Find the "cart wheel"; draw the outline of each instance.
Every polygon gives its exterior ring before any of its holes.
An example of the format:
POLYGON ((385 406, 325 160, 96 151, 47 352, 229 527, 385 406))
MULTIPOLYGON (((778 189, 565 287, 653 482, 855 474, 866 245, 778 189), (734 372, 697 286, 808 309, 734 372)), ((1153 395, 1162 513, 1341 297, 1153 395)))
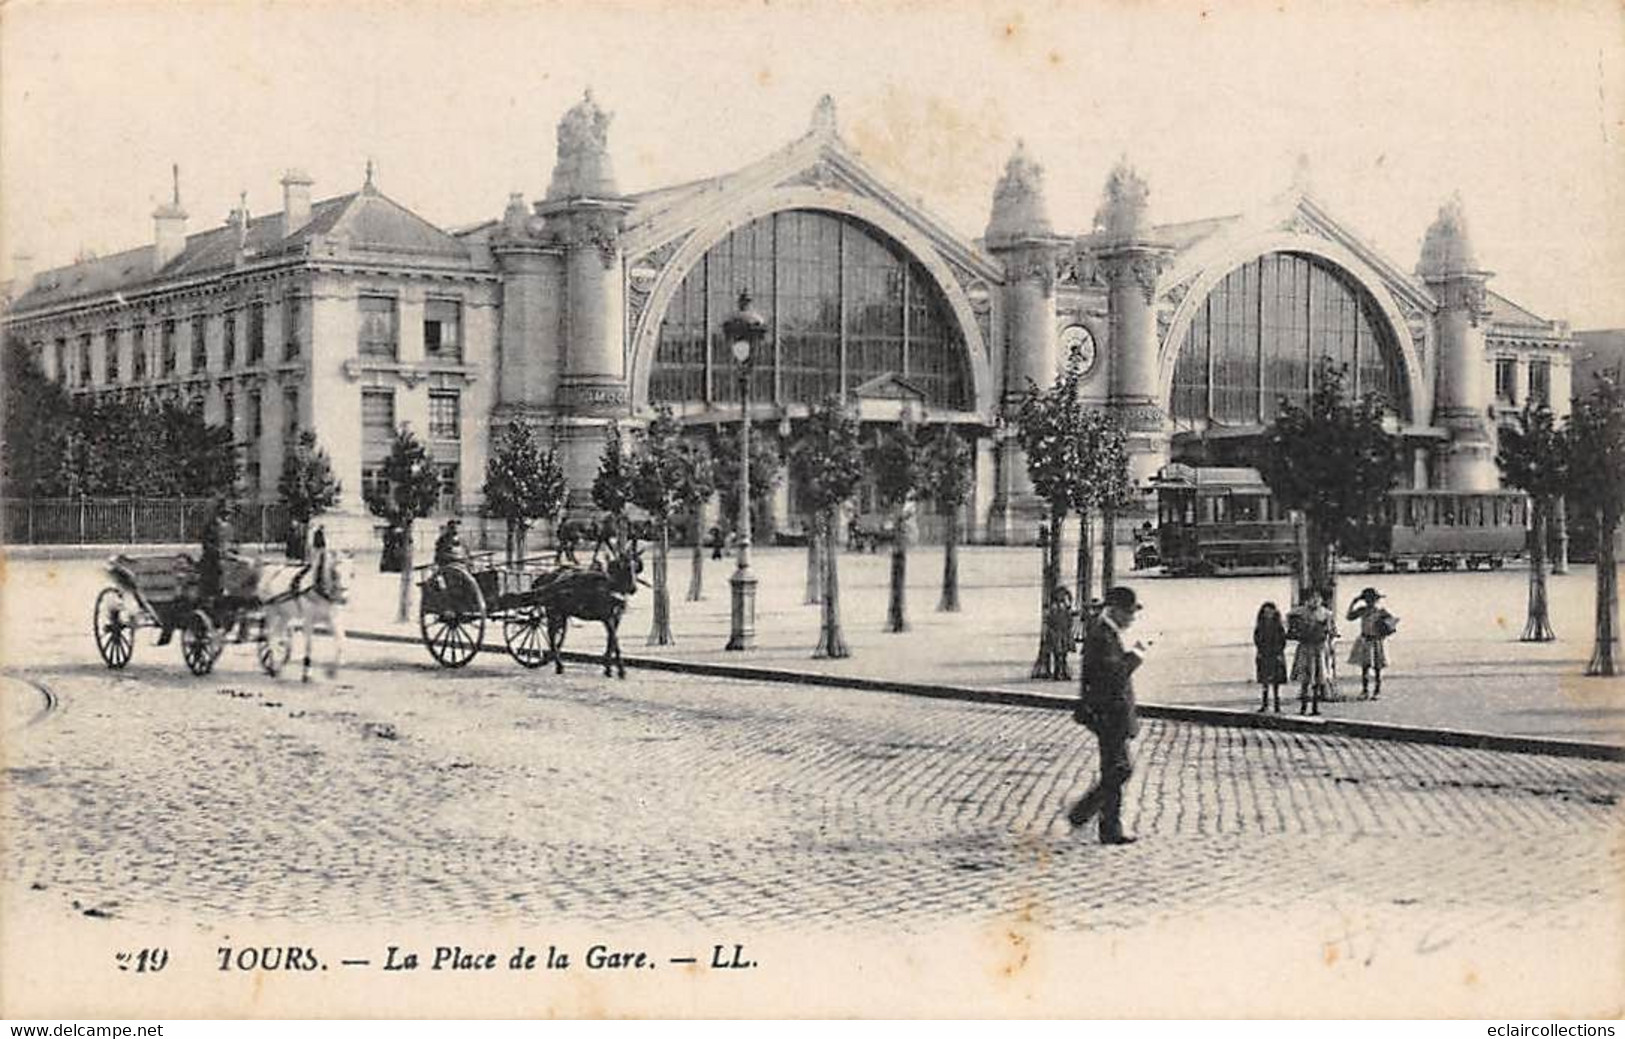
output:
POLYGON ((107 667, 111 669, 122 669, 129 661, 133 653, 133 637, 136 624, 126 607, 124 594, 118 589, 110 587, 102 590, 95 603, 93 618, 93 632, 98 650, 107 667))
POLYGON ((517 662, 528 668, 539 668, 546 660, 546 645, 543 630, 546 620, 545 611, 539 606, 530 606, 514 612, 505 617, 503 623, 503 634, 510 653, 517 662))
POLYGON ((193 674, 200 676, 207 674, 212 670, 223 649, 223 644, 210 617, 203 610, 196 610, 188 617, 181 634, 181 643, 184 660, 193 674))
POLYGON ((440 582, 442 587, 432 596, 426 594, 420 600, 420 628, 425 646, 438 663, 447 668, 460 668, 469 663, 478 652, 485 629, 485 611, 483 597, 475 580, 466 570, 459 567, 447 567, 431 580, 440 582))
POLYGON ((280 673, 291 657, 292 645, 292 629, 285 628, 277 637, 263 636, 257 646, 257 656, 261 667, 268 676, 275 677, 280 673))

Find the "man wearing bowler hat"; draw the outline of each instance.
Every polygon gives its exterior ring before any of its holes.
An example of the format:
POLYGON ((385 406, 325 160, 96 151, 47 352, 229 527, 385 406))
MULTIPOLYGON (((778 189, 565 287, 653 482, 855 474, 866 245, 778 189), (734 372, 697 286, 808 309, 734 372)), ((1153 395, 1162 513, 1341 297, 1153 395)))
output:
POLYGON ((1137 838, 1123 832, 1121 818, 1122 787, 1132 773, 1128 742, 1137 735, 1139 729, 1132 678, 1146 652, 1145 643, 1129 643, 1126 635, 1141 607, 1132 588, 1117 586, 1106 592, 1103 611, 1085 635, 1080 664, 1081 680, 1080 700, 1074 717, 1097 736, 1100 754, 1100 778, 1067 813, 1072 827, 1082 827, 1099 814, 1099 838, 1104 845, 1132 844, 1137 838))

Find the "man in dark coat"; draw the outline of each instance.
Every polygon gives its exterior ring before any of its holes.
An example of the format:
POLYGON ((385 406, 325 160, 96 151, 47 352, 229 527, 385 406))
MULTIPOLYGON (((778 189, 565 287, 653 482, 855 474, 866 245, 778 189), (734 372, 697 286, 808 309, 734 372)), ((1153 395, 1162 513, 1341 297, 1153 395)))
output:
POLYGON ((218 600, 224 593, 224 575, 223 558, 234 546, 234 531, 229 519, 229 509, 224 501, 216 501, 211 517, 206 525, 201 540, 199 570, 200 594, 203 599, 210 602, 218 600))
POLYGON ((1105 595, 1103 612, 1086 633, 1080 661, 1081 691, 1075 718, 1094 733, 1099 743, 1101 770, 1100 778, 1070 810, 1067 818, 1074 827, 1081 827, 1099 813, 1099 838, 1103 844, 1118 845, 1133 843, 1138 838, 1124 833, 1120 817, 1122 789, 1132 771, 1128 742, 1136 736, 1139 728, 1132 677, 1144 657, 1145 646, 1140 643, 1127 644, 1125 635, 1141 608, 1132 589, 1114 586, 1105 595))

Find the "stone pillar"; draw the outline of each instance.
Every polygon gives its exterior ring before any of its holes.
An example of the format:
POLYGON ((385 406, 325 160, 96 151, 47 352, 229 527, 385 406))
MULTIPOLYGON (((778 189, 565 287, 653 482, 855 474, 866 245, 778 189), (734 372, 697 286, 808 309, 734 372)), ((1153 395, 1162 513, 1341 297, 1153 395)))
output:
POLYGON ((1103 244, 1098 253, 1108 288, 1109 407, 1128 430, 1131 471, 1136 484, 1145 484, 1168 461, 1169 443, 1165 409, 1160 399, 1157 328, 1154 308, 1160 274, 1172 250, 1152 238, 1147 213, 1148 188, 1144 180, 1122 160, 1108 178, 1097 222, 1104 230, 1103 244))
POLYGON ((545 200, 535 206, 547 242, 563 252, 564 310, 562 328, 562 360, 553 403, 559 415, 558 448, 572 486, 571 509, 590 504, 588 493, 610 422, 629 418, 630 403, 625 360, 624 273, 619 236, 632 203, 618 192, 607 147, 609 116, 598 107, 590 92, 562 118, 557 130, 557 160, 545 200))
POLYGON ((495 360, 496 421, 499 425, 516 417, 549 415, 554 405, 563 362, 562 332, 564 287, 563 250, 542 241, 543 220, 528 213, 521 194, 511 195, 502 228, 493 236, 492 253, 501 274, 501 308, 495 360))
POLYGON ((1494 490, 1500 485, 1487 415, 1492 389, 1487 385, 1484 325, 1487 318, 1486 285, 1491 273, 1477 268, 1459 196, 1441 208, 1424 241, 1418 272, 1440 304, 1433 320, 1439 361, 1433 421, 1449 430, 1450 442, 1445 449, 1442 484, 1448 489, 1464 491, 1494 490))
MULTIPOLYGON (((1019 400, 1032 385, 1047 389, 1058 373, 1055 291, 1056 261, 1064 241, 1053 234, 1044 194, 1042 169, 1019 142, 994 193, 991 217, 985 236, 986 248, 1004 264, 1005 278, 1001 287, 1005 365, 1001 406, 1006 422, 1014 419, 1019 400)), ((986 534, 989 542, 1026 543, 1042 519, 1043 507, 1033 493, 1018 440, 1003 437, 997 442, 998 474, 986 534)))

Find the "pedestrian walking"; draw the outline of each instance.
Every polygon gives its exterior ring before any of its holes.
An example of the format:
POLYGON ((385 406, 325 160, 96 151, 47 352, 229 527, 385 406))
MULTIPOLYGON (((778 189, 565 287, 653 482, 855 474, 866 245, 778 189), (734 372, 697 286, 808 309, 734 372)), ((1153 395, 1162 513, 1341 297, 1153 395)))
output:
POLYGON ((1057 680, 1071 680, 1068 658, 1075 642, 1075 624, 1076 618, 1070 592, 1063 587, 1054 590, 1045 616, 1046 630, 1045 644, 1048 652, 1048 676, 1057 680))
POLYGON ((1287 634, 1278 608, 1273 601, 1265 601, 1256 615, 1253 639, 1255 650, 1255 677, 1261 687, 1261 700, 1260 713, 1270 711, 1272 694, 1274 713, 1280 713, 1280 688, 1288 679, 1285 657, 1287 634))
POLYGON ((1300 686, 1300 714, 1320 715, 1319 705, 1326 695, 1331 678, 1333 666, 1329 647, 1336 637, 1335 618, 1331 611, 1324 606, 1321 592, 1311 589, 1299 605, 1288 613, 1287 638, 1297 643, 1290 676, 1300 686))
POLYGON ((1080 663, 1080 700, 1073 717, 1097 737, 1100 760, 1100 778, 1067 813, 1071 826, 1079 829, 1099 814, 1099 839, 1104 845, 1130 845, 1138 838, 1123 831, 1121 816, 1122 787, 1133 772, 1128 743, 1138 734, 1139 726, 1132 677, 1148 650, 1145 642, 1127 643, 1127 633, 1141 608, 1132 589, 1119 586, 1107 590, 1102 613, 1086 633, 1080 663))
POLYGON ((1350 606, 1345 619, 1360 622, 1360 632, 1353 645, 1348 662, 1361 668, 1362 689, 1361 699, 1375 699, 1381 696, 1382 671, 1389 666, 1390 660, 1386 647, 1386 640, 1397 631, 1398 619, 1378 602, 1385 597, 1373 587, 1366 587, 1350 606), (1374 688, 1371 681, 1374 673, 1374 688))
POLYGON ((726 544, 726 539, 720 526, 714 525, 710 527, 708 539, 711 550, 711 560, 723 560, 726 544))

